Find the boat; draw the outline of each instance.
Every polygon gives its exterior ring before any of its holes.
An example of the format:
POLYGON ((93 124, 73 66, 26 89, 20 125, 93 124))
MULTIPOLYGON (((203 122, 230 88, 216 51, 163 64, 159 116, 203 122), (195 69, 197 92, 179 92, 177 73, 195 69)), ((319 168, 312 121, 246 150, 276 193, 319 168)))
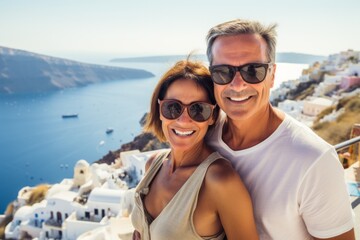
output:
POLYGON ((61 116, 63 117, 61 118, 77 118, 78 116, 78 114, 65 114, 61 116))
POLYGON ((109 134, 113 132, 115 130, 112 128, 107 128, 106 130, 106 134, 109 134))

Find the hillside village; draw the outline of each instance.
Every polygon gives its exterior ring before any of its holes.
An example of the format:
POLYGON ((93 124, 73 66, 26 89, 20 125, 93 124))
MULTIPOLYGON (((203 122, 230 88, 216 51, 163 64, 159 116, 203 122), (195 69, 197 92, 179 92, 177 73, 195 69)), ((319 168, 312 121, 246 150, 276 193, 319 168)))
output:
MULTIPOLYGON (((360 91, 360 62, 359 64, 360 52, 349 50, 338 54, 330 55, 327 60, 322 63, 315 62, 309 69, 305 69, 302 74, 298 79, 283 82, 278 89, 271 92, 271 102, 279 108, 311 127, 313 122, 318 114, 325 109, 335 105, 341 98, 352 96, 358 96, 360 91)), ((329 121, 334 119, 340 114, 342 109, 326 116, 322 121, 329 121)))
MULTIPOLYGON (((154 144, 154 139, 149 138, 152 144, 141 142, 141 146, 128 144, 119 151, 109 153, 102 161, 90 164, 84 160, 79 160, 74 167, 74 173, 73 178, 64 180, 51 186, 24 187, 19 191, 17 199, 9 206, 5 214, 0 216, 0 222, 3 229, 3 238, 10 239, 78 239, 82 240, 99 239, 131 239, 132 226, 129 217, 132 207, 132 200, 135 193, 134 188, 143 175, 145 162, 150 155, 154 153, 155 149, 165 145, 154 144), (128 151, 137 147, 138 150, 128 151)), ((281 84, 280 88, 273 91, 271 97, 272 104, 303 122, 316 131, 321 132, 322 127, 328 127, 327 123, 336 122, 340 117, 353 111, 354 113, 348 121, 343 134, 348 138, 351 127, 356 123, 360 123, 360 52, 350 50, 329 56, 327 60, 321 63, 317 62, 304 71, 298 79, 288 81, 281 84)), ((325 140, 332 142, 331 138, 325 140)))
POLYGON ((134 191, 135 187, 143 175, 146 160, 153 152, 142 153, 137 150, 122 153, 120 157, 111 165, 94 163, 90 165, 86 160, 80 160, 75 164, 73 178, 63 180, 59 183, 49 186, 24 187, 18 193, 17 199, 9 206, 5 215, 1 215, 0 220, 3 226, 5 239, 119 239, 131 239, 132 226, 129 219, 129 215, 133 206, 134 191))

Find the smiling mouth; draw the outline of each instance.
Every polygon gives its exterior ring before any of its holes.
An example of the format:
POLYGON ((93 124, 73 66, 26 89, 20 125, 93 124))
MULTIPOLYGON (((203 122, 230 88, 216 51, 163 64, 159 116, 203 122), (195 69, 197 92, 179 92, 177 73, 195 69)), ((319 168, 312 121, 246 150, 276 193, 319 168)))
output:
POLYGON ((242 98, 236 97, 228 97, 228 99, 234 102, 243 102, 251 98, 251 96, 246 96, 248 97, 240 97, 242 98))
POLYGON ((173 129, 173 132, 178 136, 188 136, 192 135, 195 131, 181 131, 173 129))

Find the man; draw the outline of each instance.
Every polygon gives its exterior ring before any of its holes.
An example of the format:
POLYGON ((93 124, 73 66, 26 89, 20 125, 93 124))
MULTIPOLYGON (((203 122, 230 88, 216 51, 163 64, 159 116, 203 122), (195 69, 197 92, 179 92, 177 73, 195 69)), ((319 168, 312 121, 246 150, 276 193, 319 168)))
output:
POLYGON ((224 156, 230 159, 243 180, 249 191, 253 202, 255 218, 260 239, 290 240, 321 239, 354 239, 352 212, 344 180, 343 169, 338 159, 335 149, 316 135, 311 130, 288 115, 273 107, 269 102, 270 90, 273 86, 276 69, 275 59, 276 37, 275 25, 265 26, 255 21, 235 20, 215 26, 210 30, 207 37, 208 44, 207 53, 210 64, 210 69, 215 85, 214 89, 217 103, 224 112, 213 131, 208 135, 208 142, 224 156))

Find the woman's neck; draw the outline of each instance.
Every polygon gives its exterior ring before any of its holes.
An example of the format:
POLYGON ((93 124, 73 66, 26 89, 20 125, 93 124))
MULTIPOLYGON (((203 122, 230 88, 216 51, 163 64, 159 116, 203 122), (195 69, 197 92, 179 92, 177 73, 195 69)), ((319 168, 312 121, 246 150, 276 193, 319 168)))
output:
POLYGON ((169 169, 172 174, 174 172, 178 169, 188 168, 200 165, 211 153, 212 151, 209 146, 208 146, 203 142, 202 142, 189 149, 184 151, 183 149, 177 149, 171 148, 171 150, 170 154, 168 158, 171 165, 170 169, 169 169))

